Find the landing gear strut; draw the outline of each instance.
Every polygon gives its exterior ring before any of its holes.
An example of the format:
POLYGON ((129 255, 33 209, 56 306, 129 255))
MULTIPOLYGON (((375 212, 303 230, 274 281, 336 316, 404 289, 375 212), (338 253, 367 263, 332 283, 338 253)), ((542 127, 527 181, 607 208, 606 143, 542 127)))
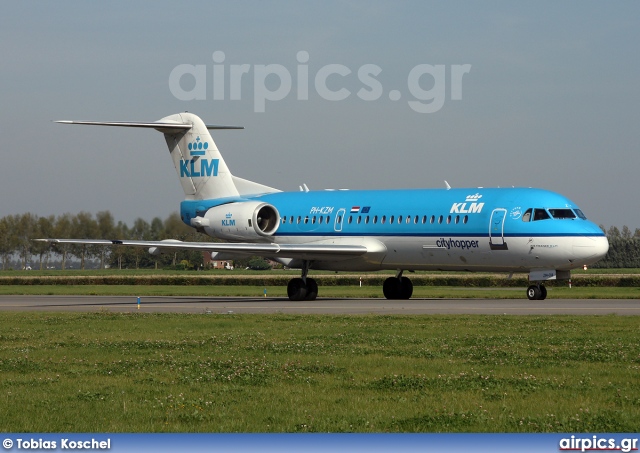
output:
POLYGON ((409 299, 413 292, 413 285, 410 279, 402 276, 403 271, 401 269, 395 277, 390 277, 385 280, 383 286, 383 293, 386 299, 409 299))
POLYGON ((301 278, 294 278, 290 280, 287 286, 287 295, 291 301, 314 300, 316 299, 318 292, 318 287, 317 283, 314 279, 307 276, 309 269, 309 261, 305 260, 303 263, 302 274, 301 278))
POLYGON ((531 285, 527 288, 527 296, 529 300, 542 300, 546 299, 547 295, 547 290, 545 286, 541 284, 531 285))

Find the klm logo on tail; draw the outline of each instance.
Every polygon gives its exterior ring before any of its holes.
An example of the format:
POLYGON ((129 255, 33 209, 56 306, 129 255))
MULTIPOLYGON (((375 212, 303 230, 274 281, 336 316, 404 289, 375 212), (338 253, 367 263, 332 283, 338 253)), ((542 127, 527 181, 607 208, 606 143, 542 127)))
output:
POLYGON ((197 137, 194 142, 188 144, 188 148, 191 152, 191 155, 205 155, 205 151, 208 149, 208 142, 202 142, 200 141, 200 137, 197 137))
POLYGON ((209 177, 218 175, 218 171, 219 159, 205 159, 206 153, 210 143, 201 141, 200 137, 197 137, 194 142, 188 143, 189 154, 192 158, 188 160, 180 159, 180 177, 209 177))

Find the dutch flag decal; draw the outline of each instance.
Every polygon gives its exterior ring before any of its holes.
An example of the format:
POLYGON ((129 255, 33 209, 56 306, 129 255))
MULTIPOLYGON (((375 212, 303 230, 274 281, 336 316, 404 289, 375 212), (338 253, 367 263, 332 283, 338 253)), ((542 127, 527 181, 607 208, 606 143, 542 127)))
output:
POLYGON ((360 207, 359 206, 356 206, 352 207, 350 212, 353 213, 358 213, 360 211, 360 207))

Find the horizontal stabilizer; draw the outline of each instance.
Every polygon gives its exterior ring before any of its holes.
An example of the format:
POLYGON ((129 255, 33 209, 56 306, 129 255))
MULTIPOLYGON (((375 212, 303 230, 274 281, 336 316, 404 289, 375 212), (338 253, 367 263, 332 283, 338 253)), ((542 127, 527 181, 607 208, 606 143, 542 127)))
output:
MULTIPOLYGON (((169 131, 174 131, 187 130, 191 129, 193 125, 190 123, 168 122, 106 122, 84 121, 78 121, 60 120, 55 123, 68 124, 90 125, 105 126, 128 127, 149 128, 153 128, 165 133, 169 131)), ((244 129, 243 126, 208 125, 207 125, 206 128, 211 130, 232 129, 244 129)))
POLYGON ((104 126, 134 127, 144 128, 165 129, 187 130, 191 129, 192 125, 187 123, 167 122, 104 122, 82 121, 76 121, 60 120, 55 123, 68 124, 93 125, 104 126))
POLYGON ((227 129, 244 129, 244 127, 242 126, 233 126, 215 125, 206 125, 206 128, 210 130, 227 129))

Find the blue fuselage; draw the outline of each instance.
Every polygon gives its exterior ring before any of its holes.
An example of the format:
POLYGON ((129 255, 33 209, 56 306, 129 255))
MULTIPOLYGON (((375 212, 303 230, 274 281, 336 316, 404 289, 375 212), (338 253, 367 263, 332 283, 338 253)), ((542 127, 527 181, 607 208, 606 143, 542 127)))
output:
MULTIPOLYGON (((269 237, 257 238, 254 242, 296 243, 345 241, 365 244, 378 240, 387 251, 362 260, 334 263, 316 263, 314 267, 341 270, 374 269, 451 269, 525 271, 550 268, 567 270, 589 264, 604 256, 608 248, 605 235, 597 225, 586 219, 577 206, 568 198, 550 191, 529 188, 503 189, 458 189, 282 192, 235 200, 185 200, 181 206, 181 216, 188 225, 193 217, 204 215, 209 208, 223 204, 247 201, 259 201, 274 206, 279 214, 279 226, 269 237)), ((244 238, 232 238, 221 235, 223 239, 240 240, 244 238)), ((219 219, 223 226, 229 219, 219 219)))

